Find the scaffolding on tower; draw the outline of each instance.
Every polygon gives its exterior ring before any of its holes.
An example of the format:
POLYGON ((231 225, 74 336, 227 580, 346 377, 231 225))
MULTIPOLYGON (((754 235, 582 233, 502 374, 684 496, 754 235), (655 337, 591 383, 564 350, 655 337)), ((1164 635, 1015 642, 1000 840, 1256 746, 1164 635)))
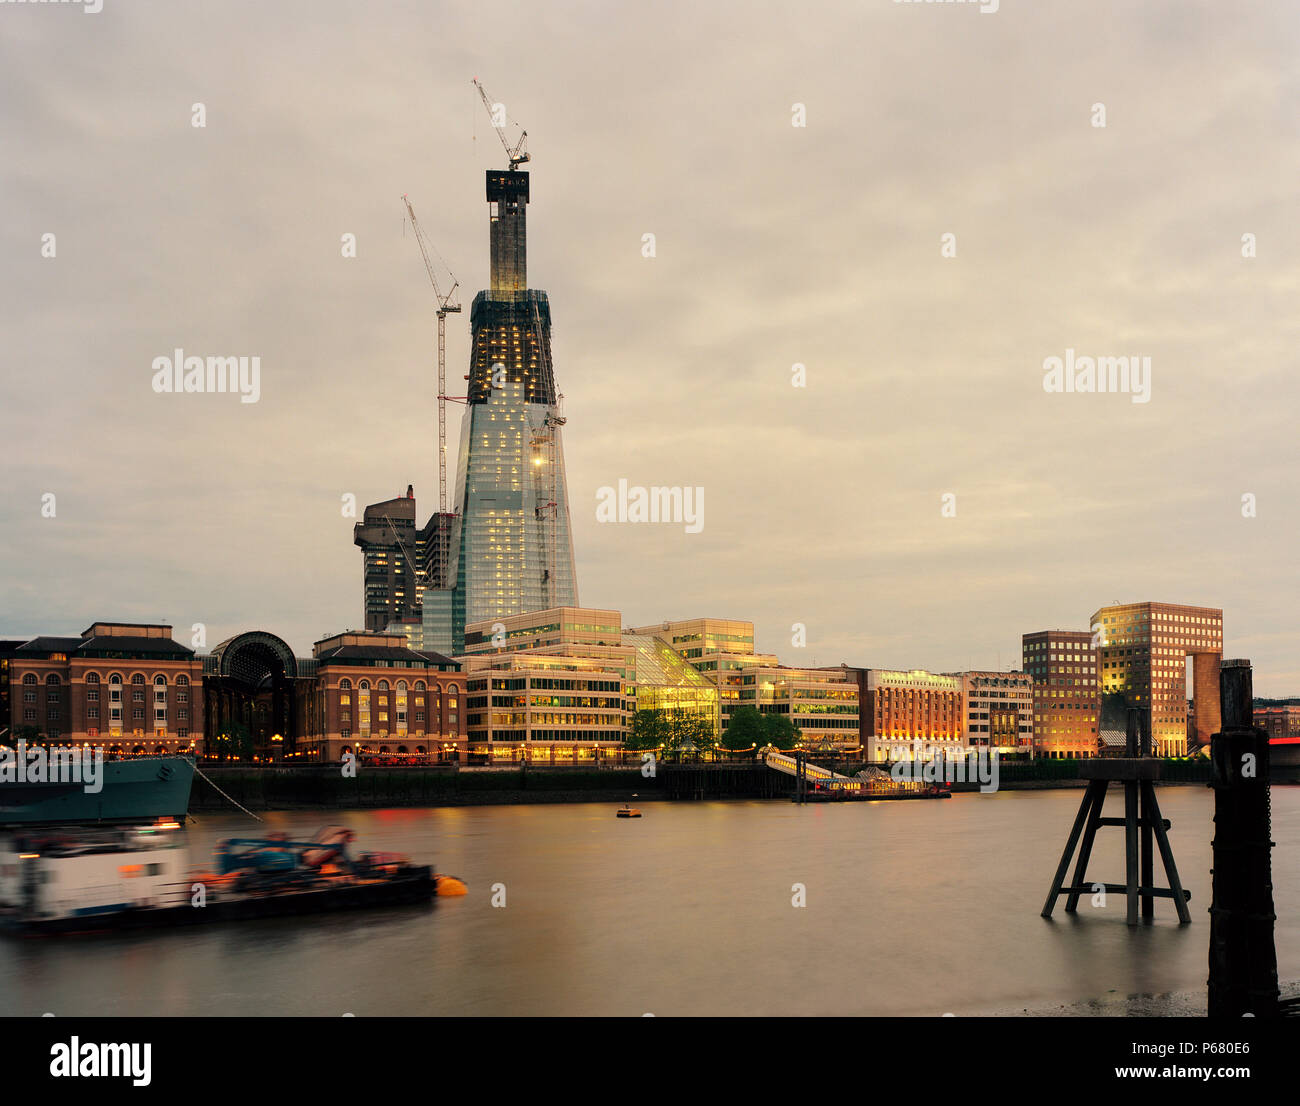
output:
MULTIPOLYGON (((534 482, 538 495, 536 515, 542 540, 543 562, 541 581, 545 608, 556 606, 559 533, 558 475, 561 461, 560 430, 567 422, 562 409, 563 395, 556 394, 556 400, 547 404, 541 432, 533 437, 535 475, 540 478, 534 482)), ((537 297, 529 294, 532 318, 547 395, 554 394, 553 364, 548 331, 542 324, 537 297)))

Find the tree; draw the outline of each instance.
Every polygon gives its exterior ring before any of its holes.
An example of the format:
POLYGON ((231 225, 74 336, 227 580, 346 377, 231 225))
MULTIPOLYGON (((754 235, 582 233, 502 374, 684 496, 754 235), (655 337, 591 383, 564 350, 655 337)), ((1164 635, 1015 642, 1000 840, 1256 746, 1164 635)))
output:
POLYGON ((764 743, 769 744, 780 750, 792 749, 799 740, 801 733, 797 726, 785 715, 772 712, 762 715, 761 721, 764 743))
POLYGON ((667 745, 670 737, 668 720, 662 711, 649 709, 641 709, 634 714, 625 745, 627 749, 638 750, 655 749, 667 745))
POLYGON ((670 734, 669 747, 675 750, 693 749, 697 753, 712 749, 716 741, 712 721, 708 716, 693 712, 671 714, 669 720, 670 734))
POLYGON ((732 714, 729 723, 722 737, 721 743, 724 748, 732 750, 745 749, 762 745, 765 741, 763 717, 755 707, 748 705, 737 708, 732 714))

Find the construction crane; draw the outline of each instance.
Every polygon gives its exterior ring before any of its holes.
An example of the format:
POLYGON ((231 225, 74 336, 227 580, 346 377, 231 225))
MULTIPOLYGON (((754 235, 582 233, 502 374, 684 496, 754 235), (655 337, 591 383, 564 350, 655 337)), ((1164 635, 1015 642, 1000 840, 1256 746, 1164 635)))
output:
POLYGON ((475 76, 473 83, 477 89, 494 127, 497 131, 508 158, 510 171, 514 171, 518 165, 530 161, 530 157, 527 151, 527 131, 520 127, 520 138, 512 148, 505 135, 504 125, 497 123, 495 107, 501 105, 495 105, 475 76))
MULTIPOLYGON (((448 274, 452 281, 451 289, 444 295, 440 288, 434 267, 430 258, 428 245, 408 197, 403 193, 403 200, 435 294, 438 338, 438 401, 439 513, 444 516, 447 511, 446 461, 446 385, 445 339, 446 317, 448 313, 460 313, 462 309, 458 302, 453 302, 459 284, 448 266, 448 274)), ((445 567, 444 521, 439 521, 440 553, 444 555, 441 564, 445 567)))

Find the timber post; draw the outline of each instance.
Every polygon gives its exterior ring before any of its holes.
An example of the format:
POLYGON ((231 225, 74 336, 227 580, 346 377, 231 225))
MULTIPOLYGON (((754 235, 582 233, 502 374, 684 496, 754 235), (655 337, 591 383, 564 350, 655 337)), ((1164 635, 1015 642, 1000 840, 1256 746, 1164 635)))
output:
POLYGON ((1274 1016, 1279 1013, 1279 991, 1274 928, 1275 918, 1271 873, 1270 753, 1267 733, 1253 725, 1253 681, 1249 660, 1223 660, 1220 673, 1222 731, 1211 736, 1212 783, 1215 798, 1208 992, 1208 1012, 1211 1017, 1274 1016))

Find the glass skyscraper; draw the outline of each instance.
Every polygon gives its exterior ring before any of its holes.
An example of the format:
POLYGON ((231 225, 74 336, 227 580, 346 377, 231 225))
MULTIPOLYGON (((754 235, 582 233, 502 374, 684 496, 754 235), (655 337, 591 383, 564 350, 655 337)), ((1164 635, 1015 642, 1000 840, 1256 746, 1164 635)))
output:
POLYGON ((527 172, 490 170, 487 174, 487 199, 490 205, 491 287, 475 296, 470 315, 472 341, 466 410, 462 422, 451 538, 450 588, 426 589, 423 606, 425 648, 455 656, 464 652, 464 625, 542 609, 579 604, 562 441, 563 416, 560 410, 551 352, 549 302, 545 292, 526 288, 526 207, 530 196, 527 172))

